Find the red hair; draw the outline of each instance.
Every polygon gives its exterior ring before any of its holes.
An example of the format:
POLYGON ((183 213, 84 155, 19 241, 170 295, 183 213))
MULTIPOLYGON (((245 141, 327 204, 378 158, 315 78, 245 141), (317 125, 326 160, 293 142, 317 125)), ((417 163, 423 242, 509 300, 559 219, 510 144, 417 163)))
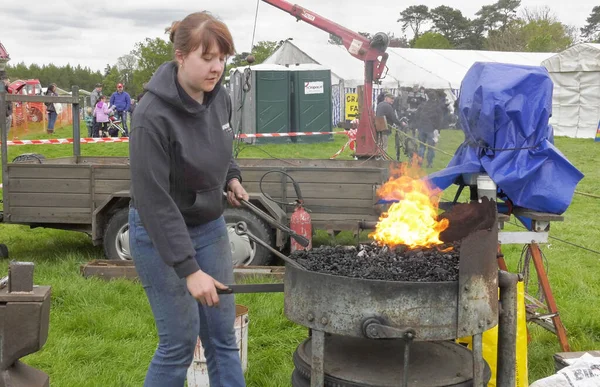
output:
POLYGON ((165 31, 170 33, 170 40, 173 44, 174 50, 178 50, 185 56, 202 46, 204 54, 206 53, 216 45, 221 53, 225 55, 230 56, 234 54, 235 50, 232 36, 228 28, 225 24, 205 11, 190 14, 181 21, 176 21, 165 31))

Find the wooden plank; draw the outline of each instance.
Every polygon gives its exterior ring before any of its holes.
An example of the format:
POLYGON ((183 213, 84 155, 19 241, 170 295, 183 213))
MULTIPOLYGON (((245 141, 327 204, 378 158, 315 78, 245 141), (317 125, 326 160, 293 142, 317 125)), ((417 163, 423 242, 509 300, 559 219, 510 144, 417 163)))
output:
POLYGON ((305 206, 312 211, 313 207, 324 206, 330 207, 332 210, 338 208, 342 207, 365 208, 374 208, 374 200, 372 199, 328 199, 314 198, 310 198, 305 200, 305 206))
POLYGON ((95 194, 108 194, 123 190, 128 190, 130 187, 130 180, 101 180, 99 179, 95 181, 95 194))
POLYGON ((54 96, 38 95, 6 94, 6 101, 17 102, 43 102, 71 104, 79 104, 78 98, 71 96, 54 96))
MULTIPOLYGON (((328 171, 320 170, 314 171, 307 170, 303 171, 287 171, 300 185, 302 190, 303 184, 310 183, 334 183, 357 184, 382 184, 385 180, 382 171, 378 170, 368 171, 356 171, 352 170, 334 171, 328 171)), ((244 183, 249 182, 259 182, 266 171, 247 170, 242 170, 242 176, 244 183)), ((267 182, 277 183, 281 181, 282 175, 274 173, 266 176, 263 180, 263 184, 267 182)))
POLYGON ((26 192, 37 193, 90 193, 89 180, 85 179, 29 179, 9 178, 9 189, 11 193, 22 193, 26 192))
MULTIPOLYGON (((372 184, 340 184, 310 183, 301 184, 301 191, 305 201, 311 198, 328 199, 356 199, 373 200, 375 195, 375 191, 372 184)), ((281 185, 278 183, 264 183, 262 186, 264 191, 273 197, 277 196, 281 196, 281 185)), ((248 192, 260 192, 259 184, 254 182, 243 183, 248 192)), ((288 198, 292 198, 296 195, 292 183, 286 185, 287 194, 288 198)))
MULTIPOLYGON (((138 277, 133 261, 94 260, 80 266, 80 274, 86 278, 93 277, 98 277, 105 280, 109 280, 118 278, 135 279, 138 277)), ((241 282, 248 279, 256 278, 283 279, 285 272, 285 266, 239 266, 234 268, 234 276, 236 282, 241 282)))
POLYGON ((29 178, 52 179, 60 179, 64 178, 69 179, 90 179, 90 167, 72 166, 62 166, 43 164, 8 164, 9 177, 14 178, 29 178))
POLYGON ((240 158, 235 160, 240 168, 263 168, 267 169, 292 168, 342 168, 350 168, 354 169, 367 168, 376 168, 389 169, 393 163, 392 161, 369 159, 371 160, 341 160, 319 159, 267 159, 245 158, 240 158))
POLYGON ((68 207, 89 208, 91 205, 91 199, 89 194, 77 194, 55 193, 10 193, 9 198, 11 206, 28 207, 26 206, 47 207, 68 207))
POLYGON ((95 178, 105 180, 130 180, 130 169, 126 167, 120 167, 116 166, 108 167, 103 166, 101 167, 94 167, 95 173, 95 178))
POLYGON ((17 207, 11 206, 10 211, 10 218, 9 222, 16 223, 62 223, 85 224, 91 222, 91 208, 60 208, 56 207, 52 208, 38 207, 17 207))
MULTIPOLYGON (((373 207, 343 207, 321 206, 310 206, 309 207, 307 203, 306 208, 310 211, 311 217, 316 214, 337 214, 360 215, 360 216, 367 215, 377 215, 376 209, 373 207)), ((287 212, 289 214, 293 213, 294 209, 290 207, 287 212)))
POLYGON ((100 194, 96 193, 94 196, 94 208, 96 208, 101 204, 105 202, 105 200, 112 194, 105 193, 107 194, 100 194))

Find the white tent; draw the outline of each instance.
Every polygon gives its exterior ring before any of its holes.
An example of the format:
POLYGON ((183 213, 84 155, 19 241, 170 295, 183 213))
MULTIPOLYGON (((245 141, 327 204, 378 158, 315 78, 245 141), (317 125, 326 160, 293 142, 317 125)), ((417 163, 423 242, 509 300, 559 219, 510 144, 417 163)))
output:
MULTIPOLYGON (((549 53, 498 52, 488 51, 425 49, 395 48, 387 48, 389 56, 387 63, 388 72, 386 77, 382 80, 382 87, 387 88, 410 87, 417 85, 430 89, 459 89, 463 78, 471 66, 476 62, 497 62, 515 64, 540 66, 542 62, 555 54, 549 53)), ((302 42, 295 41, 285 41, 264 63, 287 65, 299 63, 317 63, 332 69, 332 84, 338 84, 341 79, 347 89, 364 83, 364 63, 351 56, 343 46, 302 42)))
POLYGON ((550 122, 553 126, 556 135, 580 138, 594 138, 600 119, 600 44, 593 44, 584 43, 573 46, 541 63, 549 72, 554 84, 553 99, 553 115, 550 122))

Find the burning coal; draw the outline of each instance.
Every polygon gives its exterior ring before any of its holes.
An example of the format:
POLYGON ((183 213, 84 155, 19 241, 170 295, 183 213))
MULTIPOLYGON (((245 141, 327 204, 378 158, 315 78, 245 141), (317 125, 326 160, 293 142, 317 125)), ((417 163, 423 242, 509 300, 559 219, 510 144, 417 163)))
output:
POLYGON ((438 219, 439 191, 431 188, 426 181, 420 178, 417 171, 412 170, 403 163, 398 171, 392 171, 392 176, 377 192, 378 196, 387 201, 394 201, 386 212, 382 213, 375 231, 368 236, 373 239, 381 246, 392 248, 399 246, 407 246, 413 249, 421 247, 432 247, 443 243, 440 239, 440 233, 447 229, 449 225, 448 219, 438 219))
POLYGON ((421 282, 431 282, 454 281, 458 279, 460 242, 452 244, 445 244, 430 248, 419 248, 409 249, 405 246, 393 248, 372 244, 355 246, 324 246, 307 251, 299 250, 292 253, 290 257, 308 270, 334 275, 377 280, 421 282))

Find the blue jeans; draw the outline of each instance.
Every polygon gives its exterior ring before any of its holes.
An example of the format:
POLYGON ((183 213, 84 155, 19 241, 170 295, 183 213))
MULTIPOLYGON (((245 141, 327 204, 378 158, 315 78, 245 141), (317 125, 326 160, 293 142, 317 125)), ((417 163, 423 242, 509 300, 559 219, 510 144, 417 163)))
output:
MULTIPOLYGON (((200 336, 205 352, 211 387, 236 387, 245 385, 234 329, 235 315, 235 304, 234 295, 219 295, 220 302, 218 307, 201 306, 188 292, 185 278, 180 280, 173 268, 166 265, 159 255, 142 224, 137 209, 129 208, 129 234, 131 251, 137 272, 148 298, 155 320, 159 338, 159 344, 149 367, 144 384, 145 387, 183 387, 187 371, 192 362, 198 335, 200 336)), ((187 227, 196 251, 196 259, 202 270, 224 284, 232 284, 234 279, 232 258, 224 217, 200 226, 187 227)))
POLYGON ((54 130, 55 123, 57 118, 57 113, 54 111, 49 111, 48 114, 48 124, 47 129, 49 132, 53 132, 54 130))
POLYGON ((435 150, 432 148, 435 144, 433 140, 433 134, 420 131, 418 137, 420 142, 419 145, 418 156, 423 160, 425 156, 425 152, 427 148, 427 167, 431 166, 435 155, 435 150), (428 145, 431 147, 426 147, 422 142, 428 145))
POLYGON ((123 128, 126 135, 128 135, 127 116, 127 111, 117 111, 115 115, 117 118, 121 120, 121 123, 123 128))

